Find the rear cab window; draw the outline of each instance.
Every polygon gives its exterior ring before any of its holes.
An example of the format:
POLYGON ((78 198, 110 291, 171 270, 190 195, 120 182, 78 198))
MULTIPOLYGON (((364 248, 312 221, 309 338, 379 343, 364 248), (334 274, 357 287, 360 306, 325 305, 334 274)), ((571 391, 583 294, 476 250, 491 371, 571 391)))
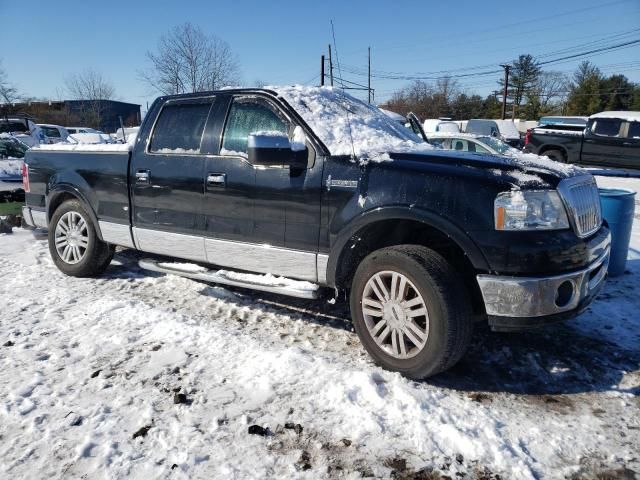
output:
POLYGON ((201 101, 169 103, 163 107, 154 127, 149 148, 150 153, 171 154, 199 154, 204 130, 212 104, 212 98, 205 102, 201 101))

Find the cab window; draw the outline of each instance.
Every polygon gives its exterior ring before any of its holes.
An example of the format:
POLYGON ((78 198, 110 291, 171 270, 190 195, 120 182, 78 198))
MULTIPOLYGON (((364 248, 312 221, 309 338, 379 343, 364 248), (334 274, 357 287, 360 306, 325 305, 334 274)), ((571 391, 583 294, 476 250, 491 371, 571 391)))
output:
POLYGON ((41 127, 44 133, 47 137, 54 138, 60 138, 61 136, 59 131, 57 128, 49 127, 41 127))
POLYGON ((596 135, 602 136, 615 137, 619 135, 622 122, 621 120, 617 119, 598 118, 594 122, 591 128, 592 132, 596 135))
POLYGON ((185 103, 169 104, 164 107, 158 119, 152 136, 149 150, 154 153, 178 153, 195 154, 200 152, 200 146, 204 129, 212 102, 199 102, 197 103, 185 103))
POLYGON ((248 149, 248 136, 253 133, 264 131, 276 131, 288 135, 289 129, 289 123, 278 110, 267 101, 260 98, 235 98, 230 109, 224 131, 221 155, 233 155, 247 157, 248 149))
POLYGON ((629 124, 627 136, 629 138, 640 139, 640 122, 630 122, 629 124))

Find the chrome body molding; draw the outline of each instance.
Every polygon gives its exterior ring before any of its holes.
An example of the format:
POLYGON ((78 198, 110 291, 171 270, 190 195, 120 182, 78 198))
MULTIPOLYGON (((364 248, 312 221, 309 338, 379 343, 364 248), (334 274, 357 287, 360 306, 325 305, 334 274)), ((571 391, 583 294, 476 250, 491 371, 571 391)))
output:
POLYGON ((48 225, 45 211, 36 210, 30 207, 24 206, 22 208, 22 216, 25 222, 30 226, 44 229, 48 229, 48 225))
POLYGON ((266 273, 315 282, 318 280, 316 265, 316 253, 263 245, 206 238, 205 243, 206 263, 253 272, 266 273))
POLYGON ((119 224, 111 222, 99 221, 98 224, 104 241, 108 243, 125 247, 135 248, 131 234, 129 225, 119 224))
POLYGON ((325 254, 317 254, 316 264, 317 268, 317 282, 322 285, 327 285, 327 270, 329 258, 329 255, 325 254))
POLYGON ((198 280, 220 284, 286 295, 301 298, 314 299, 318 297, 318 286, 305 282, 296 282, 285 278, 282 282, 274 282, 269 278, 264 279, 259 275, 252 275, 234 276, 233 272, 221 270, 207 270, 203 268, 202 271, 195 271, 187 269, 181 269, 179 265, 173 265, 170 263, 162 263, 149 259, 141 259, 139 262, 140 267, 147 270, 177 275, 198 280))
POLYGON ((137 227, 133 227, 133 234, 136 246, 140 250, 145 252, 154 253, 190 260, 201 262, 206 262, 206 258, 204 248, 204 238, 185 234, 171 233, 159 230, 143 229, 137 227))
POLYGON ((477 275, 477 279, 484 300, 486 311, 489 316, 497 316, 517 318, 532 317, 539 317, 567 312, 582 306, 594 298, 604 283, 607 271, 609 259, 609 246, 605 252, 596 260, 587 267, 579 271, 560 275, 545 277, 520 277, 491 275, 487 274, 477 275), (571 285, 571 296, 567 295, 565 300, 558 305, 559 290, 564 283, 564 289, 571 285))
POLYGON ((319 278, 319 270, 326 283, 326 265, 328 258, 325 254, 321 260, 323 267, 320 271, 317 266, 318 256, 315 252, 302 251, 272 246, 209 238, 134 227, 133 232, 136 247, 141 251, 160 254, 229 268, 259 273, 269 273, 290 278, 323 283, 319 278))

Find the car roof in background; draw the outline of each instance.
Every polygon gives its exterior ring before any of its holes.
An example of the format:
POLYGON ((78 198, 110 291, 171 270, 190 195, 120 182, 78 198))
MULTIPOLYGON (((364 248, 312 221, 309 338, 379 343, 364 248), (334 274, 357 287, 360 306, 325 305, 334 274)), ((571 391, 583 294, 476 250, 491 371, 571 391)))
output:
POLYGON ((605 111, 590 116, 589 119, 608 118, 618 119, 637 122, 640 122, 640 111, 605 111))
POLYGON ((588 122, 588 117, 580 116, 544 116, 539 119, 539 125, 561 125, 582 126, 586 126, 587 120, 588 122))

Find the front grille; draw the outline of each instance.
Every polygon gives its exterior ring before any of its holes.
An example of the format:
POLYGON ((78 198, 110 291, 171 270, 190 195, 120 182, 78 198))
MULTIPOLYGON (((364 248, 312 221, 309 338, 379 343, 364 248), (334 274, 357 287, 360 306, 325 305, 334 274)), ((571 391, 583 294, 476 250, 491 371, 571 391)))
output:
POLYGON ((569 214, 570 220, 577 235, 581 237, 586 237, 597 231, 600 227, 602 222, 600 199, 597 185, 594 178, 590 175, 566 179, 561 182, 558 189, 563 198, 569 214))

